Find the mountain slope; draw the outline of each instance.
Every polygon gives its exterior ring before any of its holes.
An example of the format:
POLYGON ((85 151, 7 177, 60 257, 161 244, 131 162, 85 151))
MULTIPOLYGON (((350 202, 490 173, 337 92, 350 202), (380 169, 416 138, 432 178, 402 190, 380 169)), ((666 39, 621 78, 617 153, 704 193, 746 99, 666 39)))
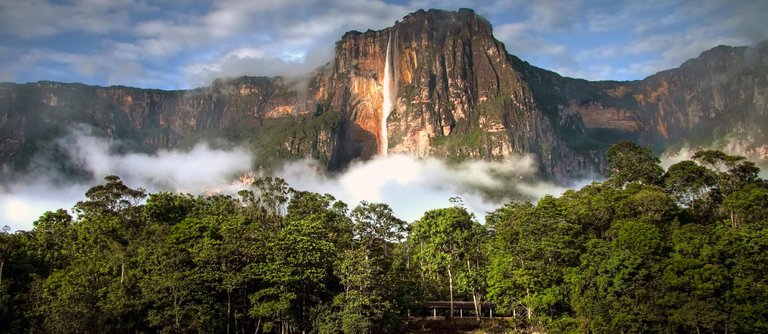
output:
MULTIPOLYGON (((85 123, 97 134, 110 138, 126 150, 150 150, 188 146, 201 139, 220 138, 252 148, 258 154, 256 164, 269 167, 291 158, 313 157, 332 169, 341 169, 355 159, 367 159, 377 154, 404 153, 457 160, 468 159, 506 160, 521 154, 534 155, 543 175, 562 180, 588 176, 601 172, 604 148, 622 139, 632 139, 659 151, 678 142, 706 143, 735 136, 750 153, 768 155, 768 140, 763 129, 768 122, 768 46, 765 42, 753 48, 719 46, 676 68, 633 82, 593 82, 569 78, 533 66, 507 53, 504 45, 493 37, 491 24, 468 9, 454 12, 434 10, 413 12, 391 27, 379 31, 347 32, 336 45, 335 60, 300 80, 244 77, 230 80, 218 80, 209 87, 187 91, 146 90, 123 87, 98 87, 48 82, 0 85, 0 162, 4 179, 29 166, 33 156, 47 149, 73 125, 85 123)), ((76 167, 77 161, 64 162, 76 167)))

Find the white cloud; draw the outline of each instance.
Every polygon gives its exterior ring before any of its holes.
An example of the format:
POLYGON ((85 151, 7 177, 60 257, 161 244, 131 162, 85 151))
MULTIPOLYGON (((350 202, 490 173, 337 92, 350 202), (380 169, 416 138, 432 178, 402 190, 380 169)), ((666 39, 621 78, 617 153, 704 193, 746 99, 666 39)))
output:
POLYGON ((232 51, 221 57, 206 63, 198 63, 187 66, 184 70, 186 81, 195 86, 209 85, 216 78, 235 77, 244 75, 261 76, 279 76, 299 77, 307 74, 331 60, 333 56, 333 48, 309 50, 306 54, 295 54, 269 55, 269 51, 253 48, 240 48, 232 51))
POLYGON ((630 63, 619 69, 622 74, 635 77, 644 77, 663 70, 677 67, 687 60, 699 56, 702 52, 719 45, 749 45, 749 41, 735 37, 719 36, 718 30, 711 27, 703 27, 679 32, 661 33, 648 36, 644 38, 635 40, 624 49, 622 54, 629 54, 637 56, 643 56, 641 61, 630 63))
POLYGON ((15 49, 27 55, 32 49, 48 50, 58 54, 76 55, 81 59, 69 61, 70 67, 54 69, 43 61, 53 62, 42 54, 37 62, 0 54, 0 79, 43 80, 67 77, 69 81, 87 81, 95 84, 116 83, 158 88, 186 88, 205 83, 218 76, 269 75, 295 68, 303 69, 332 60, 314 61, 312 50, 329 50, 343 33, 349 30, 382 29, 415 9, 471 7, 492 20, 498 38, 506 44, 510 52, 536 65, 589 79, 610 79, 639 78, 679 64, 718 44, 747 45, 768 38, 768 27, 763 22, 768 13, 768 2, 761 0, 639 1, 542 1, 498 0, 494 1, 418 0, 407 2, 332 0, 251 1, 231 0, 166 1, 158 5, 141 0, 78 0, 63 2, 52 0, 29 0, 0 2, 0 36, 12 37, 9 42, 0 42, 0 47, 15 49), (258 49, 262 54, 234 57, 234 52, 243 49, 258 49), (78 43, 66 43, 65 38, 78 43))
POLYGON ((66 32, 82 32, 90 34, 105 34, 127 29, 131 23, 130 13, 134 13, 147 11, 151 8, 142 3, 130 0, 110 1, 83 0, 64 3, 46 0, 26 0, 24 1, 4 1, 0 3, 0 29, 6 33, 25 38, 53 36, 66 32))
POLYGON ((328 2, 298 0, 294 1, 261 1, 257 3, 250 1, 224 1, 214 4, 212 11, 201 16, 188 16, 179 21, 152 21, 142 22, 137 25, 136 33, 143 38, 137 43, 152 55, 159 56, 171 55, 183 49, 222 43, 233 45, 229 49, 248 47, 264 47, 257 45, 247 45, 247 43, 266 39, 273 42, 271 54, 279 53, 279 45, 309 48, 316 47, 319 42, 332 43, 344 29, 357 29, 382 28, 393 23, 400 15, 407 12, 403 7, 378 1, 362 3, 340 0, 328 2), (258 37, 255 41, 252 36, 258 37))
MULTIPOLYGON (((193 85, 206 84, 218 77, 229 77, 243 75, 299 75, 306 74, 332 60, 334 42, 346 31, 352 29, 379 29, 391 25, 408 11, 404 7, 377 1, 365 3, 341 0, 320 4, 313 2, 303 3, 304 9, 297 11, 287 10, 300 4, 272 3, 265 7, 251 8, 250 2, 227 2, 220 5, 215 13, 206 17, 205 21, 209 26, 208 30, 218 31, 219 17, 230 17, 233 22, 245 21, 243 15, 247 15, 248 25, 236 24, 234 26, 251 31, 250 38, 251 44, 233 43, 211 56, 186 64, 183 71, 188 81, 193 85)), ((237 27, 231 33, 238 34, 237 27)))
POLYGON ((353 206, 362 201, 388 203, 401 218, 411 221, 419 218, 425 211, 436 208, 450 206, 449 198, 457 196, 463 198, 467 206, 478 218, 483 219, 486 213, 496 209, 509 199, 508 197, 493 199, 488 198, 487 192, 515 193, 519 196, 536 200, 545 194, 560 194, 566 189, 538 180, 536 176, 536 165, 529 156, 521 156, 505 162, 470 161, 457 164, 451 164, 435 158, 426 158, 422 159, 407 155, 390 155, 376 157, 368 161, 354 163, 345 171, 339 175, 329 176, 312 160, 303 160, 287 164, 274 175, 284 178, 293 188, 323 193, 329 193, 353 206))
MULTIPOLYGON (((482 220, 487 212, 493 211, 513 196, 535 200, 546 194, 561 194, 566 188, 538 180, 536 164, 530 156, 520 156, 503 162, 471 161, 455 164, 432 158, 421 159, 405 155, 391 155, 353 163, 346 171, 331 176, 314 160, 301 160, 288 163, 274 173, 283 178, 295 189, 331 194, 353 206, 362 201, 389 203, 397 215, 408 220, 416 220, 427 210, 451 205, 449 198, 456 196, 463 198, 467 208, 482 220), (501 194, 489 200, 488 192, 501 194)), ((71 207, 78 201, 84 199, 85 191, 102 180, 105 175, 118 175, 130 187, 142 187, 152 191, 176 191, 197 194, 216 192, 233 194, 244 187, 233 180, 252 168, 252 154, 243 148, 215 149, 205 144, 200 144, 189 150, 161 150, 152 154, 142 153, 114 154, 109 140, 90 135, 87 128, 76 128, 57 144, 69 152, 70 158, 94 177, 86 182, 74 183, 56 169, 57 164, 43 156, 36 156, 31 170, 18 182, 4 186, 0 194, 0 226, 7 224, 15 230, 32 228, 31 223, 45 211, 71 207)))
POLYGON ((537 2, 528 6, 522 3, 519 10, 530 14, 527 18, 497 26, 497 37, 509 45, 509 51, 533 63, 569 76, 582 77, 589 79, 639 79, 665 69, 676 67, 686 60, 697 56, 702 52, 720 44, 731 45, 749 45, 768 38, 768 27, 763 22, 768 13, 768 1, 745 1, 736 3, 724 0, 704 1, 657 1, 597 2, 581 3, 577 1, 560 4, 549 2, 537 2))
POLYGON ((168 190, 197 192, 201 189, 219 186, 227 179, 251 169, 252 157, 250 152, 242 148, 236 148, 225 150, 212 148, 205 143, 199 144, 187 151, 178 151, 160 150, 151 154, 142 153, 116 154, 111 153, 111 145, 107 139, 87 135, 83 129, 78 129, 58 143, 68 151, 73 160, 78 161, 98 180, 114 173, 130 183, 141 184, 147 187, 168 190))
POLYGON ((530 30, 529 24, 525 23, 511 23, 502 25, 495 30, 495 37, 504 42, 508 52, 512 54, 520 57, 524 60, 531 61, 534 65, 544 67, 547 69, 566 68, 574 71, 580 67, 575 59, 572 51, 566 45, 552 42, 535 32, 530 30))
POLYGON ((56 210, 60 208, 69 209, 78 201, 83 199, 88 187, 82 184, 71 184, 65 185, 48 183, 50 180, 37 179, 28 181, 23 184, 14 184, 4 188, 0 193, 0 227, 8 225, 12 230, 28 230, 32 228, 32 223, 36 220, 46 211, 56 210))
POLYGON ((123 85, 130 83, 144 87, 151 87, 169 83, 169 73, 160 73, 147 69, 140 60, 121 57, 97 52, 91 53, 87 52, 81 53, 60 52, 53 49, 34 49, 9 50, 6 55, 0 55, 0 59, 4 58, 13 59, 0 66, 0 81, 20 82, 19 78, 27 68, 34 67, 40 76, 32 80, 48 80, 70 82, 76 81, 88 84, 115 85, 123 85))
POLYGON ((574 52, 570 46, 562 42, 557 42, 550 37, 555 34, 568 33, 576 33, 582 29, 582 17, 572 14, 582 11, 583 5, 581 0, 555 1, 546 0, 521 3, 516 3, 513 10, 520 11, 528 15, 519 20, 496 25, 494 29, 494 36, 505 44, 508 52, 531 62, 535 65, 544 67, 548 69, 561 68, 567 68, 574 72, 578 71, 580 66, 574 56, 574 52))
POLYGON ((240 189, 233 179, 251 169, 252 157, 250 152, 242 148, 222 149, 215 149, 205 144, 200 144, 189 150, 163 150, 150 154, 142 153, 112 154, 109 140, 88 135, 85 128, 73 129, 70 135, 60 140, 57 144, 69 152, 70 157, 81 164, 86 171, 93 175, 93 179, 87 182, 71 182, 69 177, 61 175, 51 158, 40 156, 35 157, 32 168, 16 182, 4 185, 0 191, 0 226, 8 225, 15 230, 32 228, 32 222, 46 211, 60 208, 69 209, 78 201, 83 200, 87 189, 94 185, 102 182, 104 176, 116 174, 129 186, 146 188, 152 191, 177 191, 198 194, 212 192, 224 192, 233 193, 240 189))
POLYGON ((195 50, 198 55, 183 63, 180 70, 189 87, 205 84, 218 77, 249 75, 287 75, 304 74, 331 60, 334 41, 346 31, 352 29, 380 29, 392 24, 409 10, 404 7, 380 1, 361 2, 341 0, 326 2, 297 0, 293 1, 224 1, 213 4, 210 12, 195 16, 191 15, 181 16, 172 20, 153 19, 138 23, 134 31, 140 38, 133 42, 114 43, 115 53, 136 56, 147 56, 160 59, 175 57, 181 53, 195 50))
POLYGON ((562 31, 573 28, 578 25, 581 18, 577 15, 572 14, 582 12, 582 1, 578 0, 540 0, 530 2, 530 9, 532 13, 528 21, 530 28, 534 30, 555 31, 562 31))
POLYGON ((676 67, 689 59, 697 57, 700 53, 718 45, 750 45, 768 37, 768 27, 763 24, 764 19, 768 13, 768 4, 764 1, 743 1, 736 4, 730 1, 720 0, 702 1, 659 4, 661 7, 628 5, 622 11, 626 13, 636 13, 636 15, 624 15, 628 18, 623 24, 635 27, 622 47, 623 51, 618 54, 613 61, 617 60, 624 54, 634 55, 637 60, 620 66, 617 71, 627 76, 641 78, 662 70, 676 67), (663 17, 658 10, 665 10, 663 17))

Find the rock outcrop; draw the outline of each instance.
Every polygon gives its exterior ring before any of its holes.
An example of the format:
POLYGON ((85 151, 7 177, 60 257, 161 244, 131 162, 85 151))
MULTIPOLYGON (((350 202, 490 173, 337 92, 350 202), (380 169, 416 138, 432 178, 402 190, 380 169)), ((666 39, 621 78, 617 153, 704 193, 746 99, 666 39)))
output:
POLYGON ((32 156, 66 133, 69 127, 82 123, 90 126, 91 131, 125 145, 124 149, 143 150, 183 147, 200 140, 220 138, 250 147, 263 159, 255 163, 268 166, 286 159, 305 157, 315 158, 331 169, 342 169, 351 161, 389 152, 455 159, 482 159, 504 161, 524 153, 535 157, 543 175, 563 180, 588 176, 601 172, 604 148, 620 140, 631 139, 660 151, 670 144, 686 140, 712 140, 736 133, 748 149, 768 151, 764 125, 768 123, 768 44, 751 47, 717 47, 676 68, 634 82, 593 82, 569 78, 531 65, 508 53, 503 44, 495 39, 489 22, 468 9, 453 12, 435 10, 414 12, 388 28, 379 31, 347 32, 336 45, 335 60, 301 79, 250 77, 215 81, 211 86, 187 91, 168 91, 45 82, 22 84, 0 84, 0 164, 4 177, 29 166, 32 156))
POLYGON ((87 125, 90 132, 123 145, 124 149, 148 151, 188 146, 199 140, 219 138, 248 145, 275 159, 308 156, 327 163, 333 154, 334 140, 334 128, 338 120, 338 115, 323 112, 313 97, 296 88, 307 83, 288 82, 280 78, 245 77, 227 81, 218 80, 209 87, 186 91, 147 90, 125 87, 101 87, 51 82, 40 82, 20 85, 0 84, 0 161, 4 174, 9 174, 12 170, 26 168, 34 154, 50 147, 52 142, 68 133, 73 126, 87 125))
POLYGON ((764 131, 768 120, 768 41, 751 47, 739 47, 719 46, 704 52, 697 58, 687 61, 678 68, 660 72, 643 80, 627 82, 589 82, 564 78, 560 80, 548 83, 552 87, 575 87, 559 97, 559 103, 567 107, 567 113, 580 115, 590 137, 607 142, 612 142, 621 139, 629 139, 661 151, 671 144, 685 142, 695 146, 705 146, 714 142, 730 142, 730 146, 739 146, 737 154, 747 154, 753 159, 766 159, 764 152, 768 151, 768 137, 764 131))
MULTIPOLYGON (((493 37, 490 23, 470 10, 463 9, 457 12, 431 10, 412 13, 392 27, 379 31, 349 32, 337 43, 335 63, 327 81, 331 84, 324 97, 330 100, 332 108, 342 113, 343 121, 339 133, 338 161, 342 164, 356 158, 368 158, 381 151, 457 159, 483 159, 503 161, 522 154, 534 154, 546 175, 569 177, 584 176, 598 171, 600 156, 598 148, 575 153, 558 134, 557 125, 538 108, 532 92, 502 44, 493 37), (384 80, 388 49, 391 57, 395 95, 391 110, 384 110, 384 80)), ((569 126, 576 132, 585 132, 581 122, 572 122, 569 126)))

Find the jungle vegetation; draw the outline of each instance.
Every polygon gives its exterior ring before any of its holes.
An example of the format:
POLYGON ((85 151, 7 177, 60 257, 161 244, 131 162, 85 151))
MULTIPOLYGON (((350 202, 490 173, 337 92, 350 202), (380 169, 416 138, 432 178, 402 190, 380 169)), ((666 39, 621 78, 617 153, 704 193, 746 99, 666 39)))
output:
POLYGON ((280 178, 262 177, 236 195, 196 196, 166 192, 152 193, 126 186, 116 175, 108 177, 71 210, 48 211, 35 222, 32 231, 0 232, 0 331, 43 333, 265 333, 269 332, 358 333, 401 332, 410 312, 425 300, 459 300, 496 303, 498 312, 511 316, 508 330, 534 330, 552 333, 760 333, 768 332, 768 182, 757 177, 759 169, 750 161, 718 151, 703 151, 664 170, 649 150, 626 141, 608 150, 609 178, 556 197, 546 196, 535 203, 513 201, 488 214, 483 225, 456 199, 453 206, 426 211, 419 220, 408 223, 396 217, 387 203, 361 203, 353 208, 329 195, 295 190, 280 178))

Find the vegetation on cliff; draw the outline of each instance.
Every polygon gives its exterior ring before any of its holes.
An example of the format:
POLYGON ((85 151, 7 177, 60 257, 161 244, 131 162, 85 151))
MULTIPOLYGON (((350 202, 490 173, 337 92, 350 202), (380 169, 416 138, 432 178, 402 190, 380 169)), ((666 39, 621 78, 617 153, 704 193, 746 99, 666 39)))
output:
POLYGON ((87 197, 70 212, 59 210, 42 214, 31 231, 0 234, 0 332, 88 333, 93 332, 287 332, 350 333, 398 332, 419 303, 428 300, 490 301, 497 305, 497 313, 515 317, 506 329, 535 329, 552 333, 571 332, 766 332, 768 321, 768 182, 757 177, 757 168, 749 161, 717 151, 700 151, 693 161, 683 161, 663 171, 649 150, 624 142, 608 152, 612 175, 610 179, 534 203, 511 202, 488 215, 485 224, 479 224, 457 198, 453 207, 432 209, 410 225, 396 217, 385 203, 361 203, 352 209, 329 195, 294 190, 281 179, 261 178, 235 196, 152 193, 128 187, 114 175, 87 192, 87 197))
MULTIPOLYGON (((676 145, 688 144, 697 147, 738 147, 752 158, 765 160, 768 155, 768 137, 760 126, 768 122, 768 74, 768 42, 749 47, 716 47, 676 68, 634 82, 590 81, 563 77, 556 73, 536 67, 508 53, 504 45, 495 39, 490 23, 467 8, 456 12, 438 10, 416 11, 384 30, 346 33, 336 45, 334 60, 299 79, 275 77, 243 77, 214 81, 209 87, 180 91, 166 91, 115 86, 103 87, 47 82, 20 84, 0 83, 0 180, 14 180, 32 165, 35 158, 77 126, 88 125, 92 132, 121 144, 126 151, 153 151, 178 148, 200 140, 224 139, 253 148, 255 154, 286 159, 313 157, 332 170, 341 170, 357 159, 367 160, 380 152, 385 141, 390 153, 408 153, 457 160, 476 158, 499 161, 525 153, 535 157, 542 175, 564 182, 603 173, 605 165, 602 151, 621 140, 631 140, 650 146, 657 153, 676 145), (391 50, 392 80, 392 110, 387 119, 382 118, 384 72, 387 50, 391 50)), ((277 159, 264 159, 259 165, 278 164, 277 159)), ((70 163, 64 168, 77 169, 76 163, 70 163)))

